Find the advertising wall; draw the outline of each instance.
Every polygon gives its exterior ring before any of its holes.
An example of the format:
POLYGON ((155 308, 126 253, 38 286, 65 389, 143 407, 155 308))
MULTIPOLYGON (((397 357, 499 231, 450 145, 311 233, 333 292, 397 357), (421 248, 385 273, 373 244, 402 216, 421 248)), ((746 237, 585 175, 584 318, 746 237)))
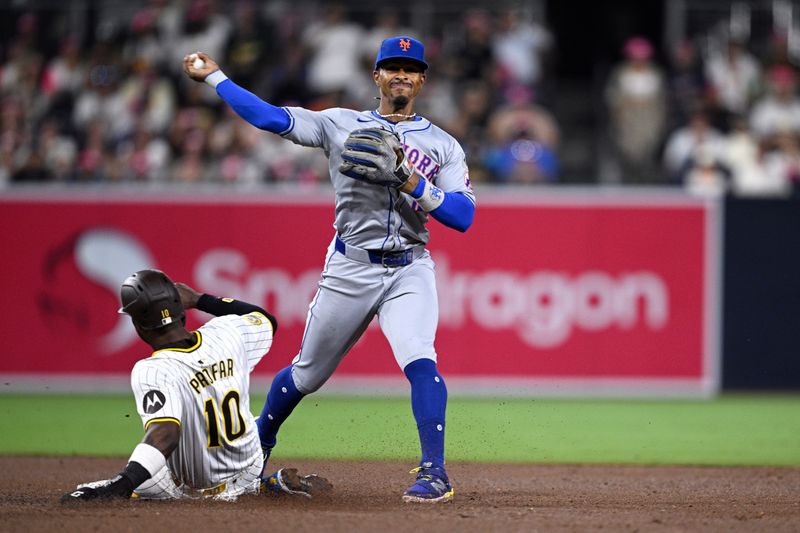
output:
MULTIPOLYGON (((474 226, 464 235, 431 221, 431 252, 437 265, 440 317, 436 348, 452 393, 662 395, 710 395, 718 390, 718 287, 717 212, 714 204, 677 196, 592 197, 528 193, 480 195, 474 226)), ((308 304, 314 295, 328 245, 334 235, 331 197, 264 194, 249 196, 182 196, 138 193, 107 198, 86 193, 44 197, 9 196, 0 199, 0 240, 4 254, 0 287, 6 301, 0 333, 4 341, 0 371, 5 383, 18 384, 50 383, 76 387, 126 383, 133 362, 150 354, 124 315, 117 314, 119 283, 140 268, 158 268, 202 291, 261 304, 278 317, 281 326, 272 350, 255 371, 264 379, 290 362, 300 345, 308 304)), ((358 391, 404 387, 404 380, 375 321, 344 361, 327 389, 358 391)), ((192 310, 189 324, 196 328, 205 317, 192 310)))

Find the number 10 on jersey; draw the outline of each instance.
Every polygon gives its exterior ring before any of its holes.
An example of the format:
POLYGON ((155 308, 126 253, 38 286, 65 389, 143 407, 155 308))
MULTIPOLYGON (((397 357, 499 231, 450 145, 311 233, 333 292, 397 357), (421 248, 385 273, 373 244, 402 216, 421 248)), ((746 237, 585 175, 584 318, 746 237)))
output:
POLYGON ((230 390, 225 395, 220 403, 219 410, 213 398, 208 398, 205 402, 204 407, 207 425, 208 443, 209 448, 221 447, 218 412, 222 414, 222 423, 224 427, 224 436, 227 442, 231 442, 242 436, 246 430, 245 422, 240 411, 240 395, 238 391, 234 390, 230 390))

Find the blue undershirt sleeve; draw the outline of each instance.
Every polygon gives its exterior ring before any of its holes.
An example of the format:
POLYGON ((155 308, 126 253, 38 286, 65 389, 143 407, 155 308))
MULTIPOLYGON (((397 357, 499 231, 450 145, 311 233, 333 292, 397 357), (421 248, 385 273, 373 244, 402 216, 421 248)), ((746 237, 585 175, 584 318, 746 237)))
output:
POLYGON ((239 86, 228 78, 218 84, 216 88, 217 94, 242 118, 257 128, 279 134, 285 133, 289 128, 291 124, 290 116, 286 110, 268 103, 252 93, 239 86))
POLYGON ((432 217, 448 227, 464 232, 471 226, 474 218, 475 206, 471 200, 465 195, 459 192, 446 192, 444 196, 444 200, 439 207, 429 212, 432 217))

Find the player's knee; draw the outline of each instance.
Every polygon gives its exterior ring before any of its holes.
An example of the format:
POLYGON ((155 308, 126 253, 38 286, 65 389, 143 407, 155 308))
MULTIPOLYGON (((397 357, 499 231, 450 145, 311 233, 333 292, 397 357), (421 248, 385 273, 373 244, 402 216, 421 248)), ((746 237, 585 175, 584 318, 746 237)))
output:
POLYGON ((324 382, 320 382, 309 386, 301 385, 297 385, 298 390, 305 396, 306 395, 311 394, 315 392, 321 388, 324 382))
POLYGON ((327 378, 321 379, 317 376, 309 376, 301 369, 295 368, 295 369, 292 375, 295 387, 301 394, 306 395, 313 393, 320 389, 327 380, 327 378))

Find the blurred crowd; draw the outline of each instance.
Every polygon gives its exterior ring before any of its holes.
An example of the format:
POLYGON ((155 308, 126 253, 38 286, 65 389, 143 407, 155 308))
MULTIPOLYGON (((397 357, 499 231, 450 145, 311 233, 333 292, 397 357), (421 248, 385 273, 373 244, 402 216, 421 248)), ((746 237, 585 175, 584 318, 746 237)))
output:
POLYGON ((544 70, 544 56, 553 43, 549 30, 511 10, 501 12, 469 11, 448 30, 435 35, 420 35, 402 24, 402 14, 389 8, 349 13, 343 5, 242 1, 233 2, 148 0, 143 2, 111 2, 92 11, 77 11, 88 30, 79 35, 70 32, 77 12, 15 12, 5 18, 14 22, 0 42, 0 182, 211 182, 245 184, 287 182, 306 184, 328 183, 328 168, 323 151, 299 147, 274 135, 264 134, 236 117, 208 86, 190 81, 182 73, 182 56, 201 49, 216 59, 230 78, 273 104, 323 109, 334 105, 366 110, 377 106, 371 74, 381 40, 404 33, 424 40, 431 74, 416 110, 456 136, 470 155, 473 180, 496 182, 555 182, 558 175, 558 129, 551 114, 537 104, 535 95, 544 70))
POLYGON ((668 54, 664 65, 658 62, 652 44, 643 37, 632 37, 625 44, 621 60, 607 80, 604 97, 607 104, 610 145, 623 182, 650 185, 679 185, 698 195, 715 196, 730 194, 749 196, 781 197, 800 194, 800 100, 797 95, 798 69, 791 60, 786 35, 772 34, 761 58, 749 51, 747 40, 728 35, 723 39, 689 39, 678 42, 668 54))
MULTIPOLYGON (((377 106, 371 73, 380 41, 402 33, 424 40, 430 73, 415 110, 455 136, 465 147, 473 181, 498 184, 560 183, 562 162, 559 158, 560 128, 552 111, 555 42, 551 31, 530 12, 520 9, 471 9, 438 21, 424 35, 407 26, 407 13, 379 6, 350 13, 342 4, 203 0, 143 0, 131 2, 101 2, 91 9, 4 11, 5 30, 0 38, 0 183, 33 182, 260 183, 327 184, 328 168, 323 151, 304 148, 258 130, 236 117, 208 86, 190 81, 182 73, 182 56, 200 49, 216 59, 230 78, 273 104, 323 109, 334 105, 366 110, 377 106)), ((608 142, 602 149, 621 183, 683 186, 694 193, 787 196, 798 190, 800 175, 800 100, 796 97, 797 69, 787 56, 786 38, 777 35, 766 57, 752 56, 745 41, 731 38, 717 46, 698 46, 699 39, 681 41, 673 50, 659 51, 645 37, 630 37, 621 51, 620 60, 604 81, 603 113, 608 142)))

